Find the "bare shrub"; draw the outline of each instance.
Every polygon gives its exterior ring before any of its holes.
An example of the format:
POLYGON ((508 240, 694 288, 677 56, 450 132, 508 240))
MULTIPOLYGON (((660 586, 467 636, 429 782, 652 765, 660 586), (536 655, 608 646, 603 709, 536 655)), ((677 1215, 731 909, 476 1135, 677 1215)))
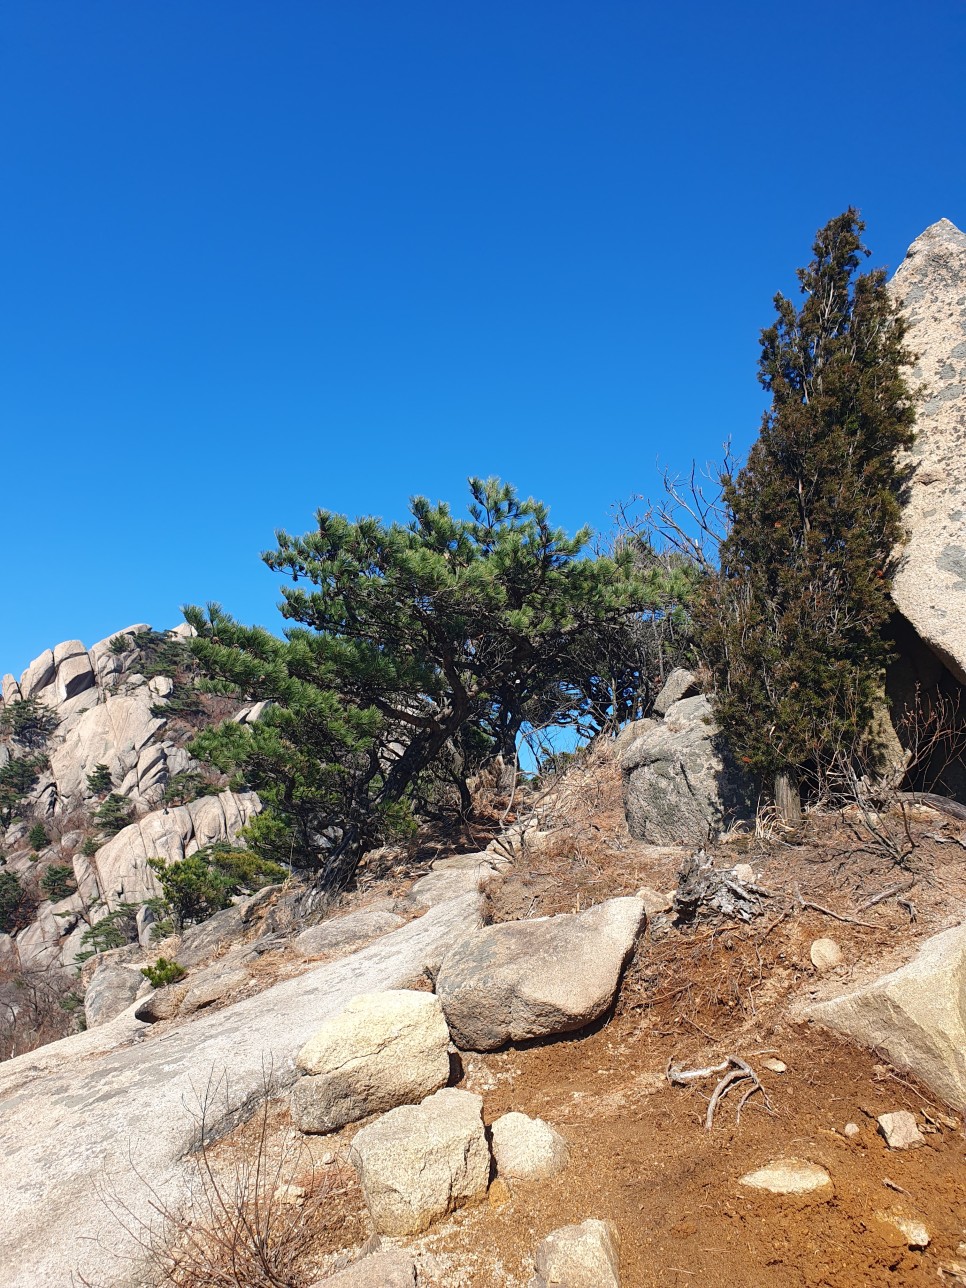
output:
POLYGON ((314 1250, 344 1187, 340 1168, 316 1168, 306 1143, 289 1130, 276 1137, 270 1127, 270 1103, 274 1089, 270 1072, 266 1074, 253 1120, 254 1132, 244 1144, 217 1149, 213 1138, 217 1127, 227 1119, 242 1122, 251 1104, 231 1104, 227 1075, 210 1081, 196 1112, 198 1142, 185 1182, 187 1194, 183 1206, 162 1196, 144 1177, 137 1176, 150 1195, 151 1217, 145 1218, 113 1188, 106 1188, 100 1196, 133 1240, 147 1267, 151 1288, 305 1288, 319 1278, 312 1264, 314 1250))

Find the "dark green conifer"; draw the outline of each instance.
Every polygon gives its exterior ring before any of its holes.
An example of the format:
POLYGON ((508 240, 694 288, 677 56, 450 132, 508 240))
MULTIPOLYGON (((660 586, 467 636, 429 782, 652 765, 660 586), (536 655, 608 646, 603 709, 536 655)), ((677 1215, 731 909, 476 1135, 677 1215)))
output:
POLYGON ((805 769, 821 771, 834 756, 854 746, 868 725, 890 650, 884 631, 890 610, 888 590, 894 552, 901 538, 899 495, 902 479, 897 453, 913 440, 914 399, 907 382, 906 325, 887 289, 885 270, 856 273, 867 251, 860 238, 865 226, 852 207, 818 231, 810 265, 797 271, 805 301, 800 309, 779 293, 775 299, 777 321, 762 332, 759 378, 772 400, 744 469, 723 479, 731 529, 721 548, 721 569, 699 611, 703 651, 715 675, 717 716, 733 750, 751 770, 785 790, 794 814, 796 777, 805 769))

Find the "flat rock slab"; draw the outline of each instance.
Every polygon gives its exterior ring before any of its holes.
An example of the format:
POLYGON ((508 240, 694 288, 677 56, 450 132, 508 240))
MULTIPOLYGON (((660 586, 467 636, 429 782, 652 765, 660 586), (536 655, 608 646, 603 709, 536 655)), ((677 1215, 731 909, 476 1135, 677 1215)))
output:
POLYGON ((620 1288, 618 1241, 617 1231, 612 1222, 590 1219, 578 1225, 563 1227, 551 1233, 539 1244, 535 1254, 536 1273, 527 1288, 620 1288))
POLYGON ((807 1016, 867 1047, 884 1051, 893 1065, 912 1073, 957 1110, 966 1110, 966 924, 927 939, 911 963, 855 991, 808 1008, 807 1016))
POLYGON ((405 923, 403 918, 388 911, 364 909, 308 928, 294 940, 294 949, 300 956, 310 959, 333 954, 345 954, 357 950, 383 935, 399 928, 405 923))
MULTIPOLYGON (((190 1112, 211 1081, 227 1077, 231 1104, 253 1107, 261 1100, 264 1069, 270 1069, 280 1090, 296 1078, 295 1055, 324 1020, 361 992, 401 987, 428 969, 434 974, 447 948, 480 925, 479 899, 473 895, 440 906, 349 958, 315 968, 223 1010, 198 1017, 163 1034, 136 1021, 130 1011, 98 1029, 47 1046, 0 1066, 0 1251, 4 1288, 50 1288, 84 1276, 101 1288, 135 1288, 143 1283, 143 1272, 134 1258, 138 1250, 99 1196, 99 1184, 121 1194, 135 1220, 152 1221, 152 1188, 158 1199, 175 1204, 182 1202, 186 1155, 196 1143, 196 1121, 190 1112)), ((225 1096, 214 1101, 213 1134, 230 1129, 238 1116, 218 1109, 225 1096)))
POLYGON ((824 1168, 804 1160, 790 1158, 771 1161, 760 1169, 743 1175, 738 1182, 745 1187, 781 1195, 804 1195, 825 1192, 831 1197, 832 1185, 830 1176, 824 1168))
POLYGON ((445 955, 437 980, 437 990, 454 1042, 463 1049, 483 1051, 496 1049, 506 1044, 580 1029, 605 1013, 614 999, 621 973, 644 923, 644 905, 640 898, 623 897, 607 901, 584 912, 490 926, 464 938, 445 955))

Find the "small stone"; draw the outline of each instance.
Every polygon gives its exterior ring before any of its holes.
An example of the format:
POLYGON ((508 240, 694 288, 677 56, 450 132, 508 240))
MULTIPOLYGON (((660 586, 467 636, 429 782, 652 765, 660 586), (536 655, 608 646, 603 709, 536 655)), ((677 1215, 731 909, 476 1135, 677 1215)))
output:
POLYGON ((787 1071, 787 1065, 779 1059, 775 1058, 770 1058, 762 1061, 762 1067, 770 1071, 781 1075, 787 1071))
POLYGON ((671 897, 645 885, 636 892, 636 897, 642 901, 647 918, 669 912, 674 904, 671 897))
POLYGON ((915 1117, 911 1112, 903 1110, 881 1115, 877 1118, 879 1129, 889 1148, 896 1149, 914 1148, 923 1145, 925 1141, 919 1130, 915 1117))
POLYGON ((844 1134, 848 1139, 853 1139, 860 1135, 860 1128, 856 1123, 852 1122, 845 1123, 844 1134))
POLYGON ((490 1185, 487 1198, 489 1206, 494 1209, 499 1209, 506 1205, 511 1199, 511 1193, 509 1188, 505 1181, 498 1176, 490 1185))
POLYGON ((308 1191, 302 1186, 291 1184, 284 1184, 277 1187, 274 1193, 274 1197, 277 1202, 288 1205, 299 1205, 305 1201, 308 1191))
POLYGON ((530 1282, 530 1288, 620 1288, 617 1230, 610 1221, 588 1219, 581 1224, 561 1228, 552 1232, 536 1247, 535 1260, 536 1275, 530 1282))
POLYGON ((743 885, 756 884, 757 880, 756 874, 750 864, 744 863, 739 863, 732 868, 732 872, 735 879, 743 885))
POLYGON ((771 1161, 762 1168, 744 1175, 739 1179, 739 1183, 747 1187, 779 1194, 800 1195, 828 1189, 831 1194, 832 1185, 830 1176, 824 1168, 804 1160, 791 1158, 771 1161))
POLYGON ((810 959, 816 970, 823 973, 844 965, 845 959, 841 949, 837 942, 833 940, 824 938, 813 941, 810 947, 810 959))
POLYGON ((492 1148, 499 1175, 511 1179, 532 1181, 548 1178, 558 1173, 567 1165, 569 1154, 567 1143, 560 1134, 540 1118, 533 1119, 521 1113, 513 1112, 502 1116, 492 1124, 492 1148))
POLYGON ((875 1219, 897 1234, 902 1241, 911 1249, 922 1249, 928 1246, 931 1240, 930 1234, 922 1221, 915 1217, 893 1212, 881 1211, 875 1213, 875 1219))
POLYGON ((323 1166, 330 1166, 334 1164, 336 1160, 335 1154, 331 1152, 325 1152, 322 1156, 321 1162, 323 1166))

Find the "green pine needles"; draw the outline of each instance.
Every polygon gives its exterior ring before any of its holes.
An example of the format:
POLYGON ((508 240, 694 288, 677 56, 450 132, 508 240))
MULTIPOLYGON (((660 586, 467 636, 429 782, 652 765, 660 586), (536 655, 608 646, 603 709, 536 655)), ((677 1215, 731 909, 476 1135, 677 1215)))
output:
POLYGON ((414 498, 406 526, 318 511, 316 529, 298 538, 278 532, 278 548, 262 557, 270 567, 291 577, 281 610, 292 625, 284 641, 259 628, 242 628, 217 607, 184 609, 199 635, 190 645, 210 681, 228 685, 247 700, 271 703, 255 724, 227 723, 199 734, 191 750, 260 794, 266 809, 245 831, 252 848, 278 862, 321 871, 322 886, 341 886, 351 877, 363 849, 409 832, 443 789, 457 796, 464 814, 471 806, 467 780, 484 761, 501 755, 512 776, 520 729, 540 723, 572 724, 622 689, 603 663, 607 632, 623 631, 636 613, 656 605, 666 613, 667 577, 640 571, 632 550, 590 558, 588 528, 571 537, 550 523, 547 508, 496 479, 470 479, 469 517, 456 517, 448 506, 414 498))
POLYGON ((905 347, 906 325, 889 293, 882 268, 860 275, 863 223, 851 208, 818 231, 810 264, 797 272, 805 300, 800 309, 780 294, 775 299, 777 321, 762 332, 759 378, 772 400, 744 469, 722 480, 731 526, 721 548, 720 577, 712 580, 699 612, 701 648, 715 675, 717 716, 732 749, 756 775, 794 780, 802 772, 820 772, 834 757, 855 748, 869 724, 890 650, 885 628, 890 614, 889 581, 895 550, 902 537, 899 496, 903 480, 897 453, 913 443, 914 397, 905 377, 911 357, 905 347))

